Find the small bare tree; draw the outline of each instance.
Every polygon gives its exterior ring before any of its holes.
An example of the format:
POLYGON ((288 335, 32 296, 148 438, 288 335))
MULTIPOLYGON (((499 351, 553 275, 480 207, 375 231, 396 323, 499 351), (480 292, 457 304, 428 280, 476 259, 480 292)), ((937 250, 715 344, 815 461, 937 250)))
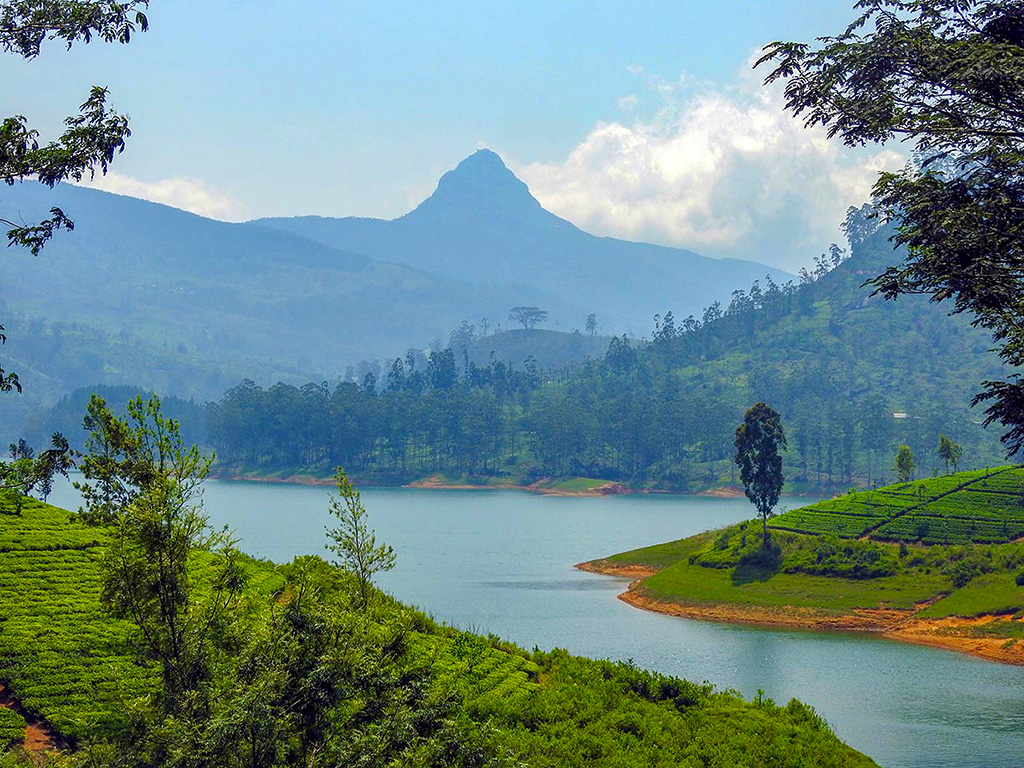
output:
POLYGON ((395 563, 395 554, 391 546, 376 543, 375 533, 368 525, 368 515, 360 500, 360 492, 352 485, 342 467, 338 467, 334 475, 339 496, 330 496, 329 512, 339 520, 337 528, 327 528, 327 534, 332 543, 325 545, 338 556, 337 564, 355 575, 358 581, 358 606, 363 609, 368 604, 373 576, 379 572, 391 570, 395 563))

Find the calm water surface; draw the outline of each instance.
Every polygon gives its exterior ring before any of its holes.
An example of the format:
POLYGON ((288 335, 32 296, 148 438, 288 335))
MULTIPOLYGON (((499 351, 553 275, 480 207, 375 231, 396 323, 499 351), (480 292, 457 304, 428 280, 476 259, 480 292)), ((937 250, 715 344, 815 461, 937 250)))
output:
MULTIPOLYGON (((367 488, 361 494, 379 538, 398 550, 398 566, 379 580, 386 591, 454 626, 497 634, 528 648, 563 647, 578 654, 634 661, 640 666, 737 690, 749 699, 760 689, 781 704, 795 696, 819 709, 842 739, 886 766, 943 768, 1024 766, 1024 668, 993 664, 954 653, 848 634, 756 629, 683 619, 636 610, 615 598, 626 586, 625 580, 576 571, 573 563, 676 538, 751 517, 747 500, 673 496, 555 497, 508 491, 458 491, 367 488)), ((216 481, 206 484, 206 509, 215 523, 233 527, 250 553, 282 562, 304 553, 323 553, 328 488, 216 481)), ((50 502, 75 508, 79 501, 66 483, 55 490, 50 502)), ((783 500, 796 507, 807 500, 783 500)))

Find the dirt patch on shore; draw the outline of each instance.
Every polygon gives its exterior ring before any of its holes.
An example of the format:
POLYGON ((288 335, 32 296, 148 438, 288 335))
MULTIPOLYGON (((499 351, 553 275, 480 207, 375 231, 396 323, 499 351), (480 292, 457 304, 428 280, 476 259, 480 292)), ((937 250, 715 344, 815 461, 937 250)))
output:
POLYGON ((403 486, 409 488, 454 490, 477 490, 486 489, 509 490, 526 490, 526 487, 510 484, 462 484, 446 482, 439 476, 435 475, 408 483, 403 486))
POLYGON ((746 494, 743 489, 737 486, 730 485, 713 488, 703 491, 697 494, 699 496, 719 498, 733 498, 742 497, 746 494))
POLYGON ((961 652, 991 661, 1024 666, 1024 641, 999 635, 1000 625, 1012 622, 1015 628, 1024 626, 1024 618, 997 615, 933 618, 918 617, 918 613, 932 604, 934 600, 919 603, 913 610, 886 608, 867 608, 835 614, 804 608, 729 604, 695 605, 657 599, 643 593, 642 581, 655 573, 658 569, 637 565, 621 565, 601 559, 578 564, 576 568, 584 571, 633 579, 626 591, 619 595, 619 599, 637 608, 685 618, 755 626, 815 630, 870 632, 889 639, 961 652))
POLYGON ((1019 626, 1024 624, 1021 619, 1008 619, 1004 616, 985 615, 971 618, 957 617, 947 617, 939 619, 913 618, 882 636, 915 644, 955 650, 989 660, 1009 664, 1024 665, 1024 641, 993 635, 986 635, 984 631, 994 624, 1009 621, 1019 626))
POLYGON ((829 615, 808 609, 731 605, 727 604, 711 605, 688 605, 651 598, 633 588, 619 595, 620 599, 635 607, 681 617, 746 625, 821 630, 883 632, 895 627, 906 618, 906 612, 881 609, 858 611, 848 614, 829 615))
POLYGON ((520 485, 507 483, 478 485, 453 483, 445 481, 441 476, 436 475, 408 483, 403 487, 427 489, 462 490, 516 490, 554 496, 597 497, 632 493, 633 491, 621 483, 609 482, 584 490, 575 490, 547 487, 545 483, 550 482, 549 478, 543 478, 529 485, 520 485))
POLYGON ((581 562, 573 567, 587 572, 619 577, 639 581, 655 574, 658 570, 648 567, 634 564, 628 565, 620 565, 606 561, 581 562))

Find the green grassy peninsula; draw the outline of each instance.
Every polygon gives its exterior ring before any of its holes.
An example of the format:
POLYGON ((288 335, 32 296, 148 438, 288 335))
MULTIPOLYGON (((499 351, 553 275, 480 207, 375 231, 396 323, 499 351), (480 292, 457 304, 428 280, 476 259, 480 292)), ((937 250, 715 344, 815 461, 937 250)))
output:
POLYGON ((1024 468, 1006 467, 968 472, 858 492, 786 512, 770 520, 771 547, 762 548, 759 522, 749 522, 580 564, 584 570, 628 576, 635 580, 621 598, 638 607, 694 618, 783 626, 871 631, 895 639, 953 649, 997 661, 1024 665, 1024 508, 1024 468))

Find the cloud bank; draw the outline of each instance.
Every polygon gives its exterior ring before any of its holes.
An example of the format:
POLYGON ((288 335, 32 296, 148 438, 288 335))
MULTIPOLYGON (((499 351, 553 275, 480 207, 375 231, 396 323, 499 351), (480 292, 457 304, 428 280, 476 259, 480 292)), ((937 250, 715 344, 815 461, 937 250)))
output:
POLYGON ((83 182, 83 186, 164 204, 210 218, 226 221, 241 221, 247 218, 245 206, 239 201, 221 192, 203 180, 186 177, 174 177, 153 182, 146 182, 112 171, 103 176, 99 175, 87 182, 83 182))
MULTIPOLYGON (((889 148, 852 151, 836 140, 827 140, 822 129, 808 130, 786 113, 780 88, 763 88, 755 75, 743 73, 736 87, 692 93, 695 87, 684 78, 675 83, 647 77, 647 90, 659 103, 649 117, 598 123, 564 161, 520 166, 517 171, 546 208, 593 233, 684 247, 711 255, 756 259, 793 271, 842 237, 838 227, 848 207, 866 202, 878 170, 901 168, 906 156, 889 148)), ((619 107, 627 114, 637 110, 639 99, 632 94, 620 100, 619 107)))

